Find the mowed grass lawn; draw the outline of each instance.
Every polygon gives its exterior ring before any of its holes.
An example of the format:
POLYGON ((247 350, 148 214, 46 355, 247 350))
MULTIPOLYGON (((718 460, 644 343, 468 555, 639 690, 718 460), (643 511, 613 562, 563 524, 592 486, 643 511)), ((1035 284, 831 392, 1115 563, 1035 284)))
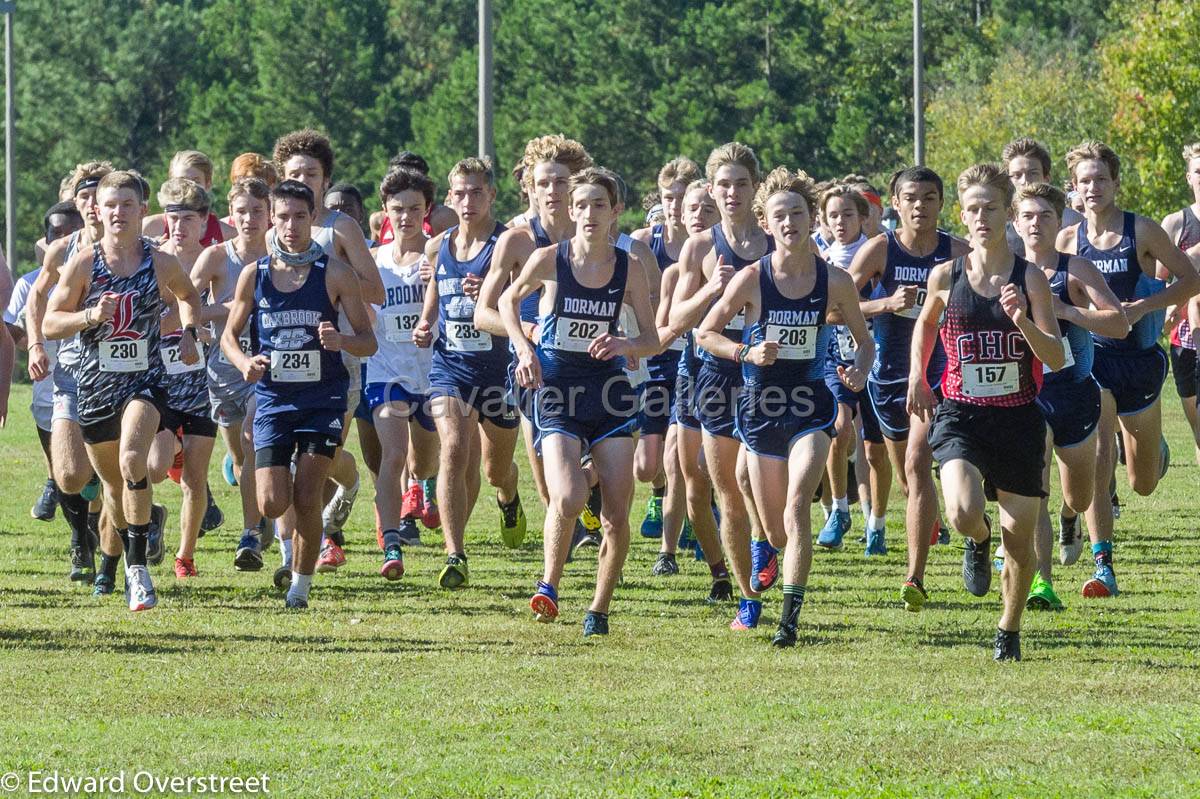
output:
POLYGON ((45 475, 28 412, 28 387, 14 388, 8 427, 0 435, 0 684, 7 707, 0 717, 0 771, 59 770, 65 777, 147 769, 157 775, 270 775, 270 794, 302 797, 451 796, 931 796, 1200 796, 1200 603, 1196 508, 1200 473, 1173 389, 1164 401, 1175 465, 1155 497, 1136 498, 1126 488, 1115 553, 1122 596, 1086 604, 1077 591, 1089 572, 1088 558, 1055 574, 1067 611, 1026 615, 1023 663, 996 665, 990 657, 1000 595, 974 599, 960 585, 961 542, 934 550, 928 580, 932 603, 919 616, 905 613, 896 599, 904 573, 900 503, 894 498, 887 558, 866 560, 856 544, 839 553, 816 552, 799 647, 782 653, 769 647, 781 596, 771 593, 758 632, 734 634, 727 627, 734 606, 707 607, 708 569, 688 558, 676 578, 651 577, 656 544, 635 536, 646 493, 640 489, 634 510, 635 539, 606 640, 583 640, 580 625, 592 587, 595 555, 590 552, 566 568, 559 624, 535 624, 525 604, 540 570, 540 509, 527 478, 522 483, 531 532, 523 548, 512 552, 499 545, 495 504, 485 492, 468 533, 472 586, 454 595, 435 588, 441 546, 408 549, 404 580, 390 585, 378 576, 370 488, 364 488, 348 529, 348 564, 335 575, 317 577, 309 613, 286 613, 267 570, 243 575, 231 567, 239 525, 235 492, 222 481, 216 456, 210 482, 228 516, 226 526, 202 539, 196 556, 201 577, 179 584, 169 568, 177 534, 179 489, 168 483, 155 496, 171 508, 167 560, 154 570, 161 605, 151 613, 130 614, 117 594, 100 602, 67 580, 67 534, 63 522, 39 523, 28 515, 45 475))

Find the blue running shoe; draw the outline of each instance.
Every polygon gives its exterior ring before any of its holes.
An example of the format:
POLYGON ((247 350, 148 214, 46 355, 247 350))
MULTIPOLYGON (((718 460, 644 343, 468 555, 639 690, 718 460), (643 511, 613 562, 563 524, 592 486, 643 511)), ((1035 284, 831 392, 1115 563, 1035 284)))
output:
POLYGON ((224 478, 229 485, 234 487, 238 486, 238 481, 234 469, 234 463, 231 454, 226 453, 222 466, 222 470, 224 478))
POLYGON ((938 525, 938 529, 937 544, 943 546, 949 545, 951 541, 950 530, 939 518, 938 525))
POLYGON ((662 537, 663 529, 663 520, 662 511, 663 497, 651 496, 647 503, 645 516, 640 528, 641 537, 654 539, 662 537))
POLYGON ((541 622, 553 622, 557 617, 559 612, 558 605, 558 597, 556 589, 548 583, 539 580, 536 587, 536 591, 530 601, 530 607, 535 615, 535 620, 541 622))
POLYGON ((778 564, 777 551, 767 540, 757 541, 750 542, 752 570, 750 580, 752 590, 756 592, 763 592, 774 584, 778 576, 778 564))
POLYGON ((678 550, 684 550, 692 548, 695 543, 694 533, 690 519, 685 516, 680 536, 678 542, 678 550))
POLYGON ((237 571, 257 571, 263 569, 263 561, 259 536, 252 531, 246 530, 241 537, 235 555, 234 566, 237 571))
POLYGON ((885 556, 888 552, 885 540, 885 529, 868 530, 866 539, 865 557, 880 556, 885 556))
POLYGON ((742 598, 739 603, 739 609, 737 614, 730 624, 730 630, 741 631, 755 629, 758 625, 762 609, 762 601, 754 599, 742 598))
POLYGON ((585 616, 583 622, 583 636, 586 638, 598 635, 609 635, 608 614, 592 611, 588 611, 585 616))
POLYGON ((1102 598, 1118 596, 1119 592, 1114 571, 1111 564, 1097 564, 1093 577, 1086 582, 1082 589, 1082 593, 1085 598, 1102 598))
POLYGON ((817 544, 824 548, 835 551, 841 550, 843 546, 843 537, 849 530, 851 525, 849 512, 835 509, 830 515, 824 526, 818 535, 817 544))

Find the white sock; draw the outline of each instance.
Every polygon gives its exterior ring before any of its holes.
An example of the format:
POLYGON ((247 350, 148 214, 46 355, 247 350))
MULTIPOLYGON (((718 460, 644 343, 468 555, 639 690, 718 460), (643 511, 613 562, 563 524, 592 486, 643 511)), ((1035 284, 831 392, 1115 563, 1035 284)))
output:
POLYGON ((828 519, 832 512, 832 505, 827 505, 823 500, 821 504, 825 519, 828 520, 828 519))
POLYGON ((865 500, 861 500, 860 505, 863 515, 865 519, 871 517, 871 507, 869 501, 865 500))
POLYGON ((293 541, 290 537, 286 538, 279 534, 276 534, 276 538, 279 542, 282 559, 282 565, 286 567, 290 567, 292 561, 293 545, 293 541))
POLYGON ((299 599, 307 601, 313 578, 313 575, 301 575, 293 570, 291 586, 288 591, 287 598, 292 600, 299 599))
POLYGON ((836 509, 842 512, 848 512, 849 506, 847 497, 843 497, 839 498, 834 498, 833 502, 836 509))
POLYGON ((875 531, 880 531, 885 529, 885 520, 881 517, 870 514, 867 519, 867 529, 875 531))

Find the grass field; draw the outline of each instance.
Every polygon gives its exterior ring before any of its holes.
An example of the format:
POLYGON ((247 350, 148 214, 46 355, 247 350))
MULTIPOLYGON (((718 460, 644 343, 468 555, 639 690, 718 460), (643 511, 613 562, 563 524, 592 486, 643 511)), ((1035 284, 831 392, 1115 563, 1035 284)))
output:
MULTIPOLYGON (((933 552, 928 580, 932 603, 921 615, 906 614, 896 601, 904 572, 900 504, 892 505, 888 558, 865 560, 856 545, 841 553, 816 553, 798 648, 780 653, 768 646, 779 612, 779 593, 769 596, 759 632, 735 634, 726 627, 734 608, 706 606, 707 569, 688 558, 674 579, 649 576, 657 544, 636 538, 613 608, 611 636, 585 642, 579 632, 594 573, 593 553, 567 567, 560 624, 532 623, 526 601, 540 570, 540 509, 528 506, 537 494, 523 482, 532 535, 519 551, 504 550, 494 529, 498 513, 485 494, 468 535, 473 585, 457 595, 434 588, 441 547, 410 548, 403 582, 388 585, 378 575, 370 489, 364 489, 348 529, 348 565, 316 580, 310 613, 285 613, 267 570, 241 575, 232 568, 237 503, 214 461, 211 483, 230 521, 199 543, 199 579, 177 584, 166 561, 154 570, 161 604, 154 612, 130 615, 117 595, 98 602, 67 580, 66 525, 33 521, 28 514, 44 476, 23 386, 14 389, 9 425, 0 436, 0 685, 10 709, 0 716, 0 771, 57 770, 64 776, 115 774, 269 776, 269 794, 304 797, 449 796, 663 796, 1194 797, 1200 795, 1200 628, 1196 494, 1199 472, 1173 389, 1167 385, 1168 435, 1176 462, 1156 496, 1139 499, 1126 490, 1114 558, 1123 594, 1115 600, 1084 602, 1077 590, 1089 573, 1088 558, 1055 574, 1067 611, 1026 615, 1023 663, 996 665, 989 650, 999 607, 998 593, 976 600, 960 586, 960 539, 933 552)), ((178 489, 170 483, 155 496, 171 508, 168 547, 177 542, 178 489)), ((643 491, 633 513, 640 522, 643 491)))

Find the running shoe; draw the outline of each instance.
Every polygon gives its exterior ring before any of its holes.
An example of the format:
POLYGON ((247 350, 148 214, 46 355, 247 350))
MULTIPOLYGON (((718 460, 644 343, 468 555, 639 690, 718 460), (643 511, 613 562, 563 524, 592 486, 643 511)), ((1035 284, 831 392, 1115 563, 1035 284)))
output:
POLYGON ((30 510, 31 518, 42 521, 51 521, 55 516, 59 502, 59 493, 54 480, 51 478, 46 480, 41 495, 30 510))
POLYGON ((851 522, 849 512, 835 509, 829 516, 824 526, 818 535, 817 544, 826 549, 836 551, 843 549, 843 536, 850 530, 851 522))
POLYGON ((181 485, 182 475, 184 463, 184 453, 181 447, 176 453, 172 465, 168 468, 167 472, 169 479, 176 483, 177 485, 181 485))
POLYGON ((1112 566, 1108 564, 1097 564, 1094 574, 1084 585, 1082 589, 1082 595, 1087 598, 1104 598, 1117 596, 1119 592, 1114 572, 1112 566))
POLYGON ((1021 661, 1020 638, 1020 631, 1008 631, 997 629, 994 644, 994 661, 1021 661))
POLYGON ((290 587, 292 578, 290 566, 280 566, 275 571, 273 575, 273 583, 276 588, 281 591, 287 591, 290 587))
POLYGON ((1065 517, 1060 513, 1059 545, 1060 549, 1060 563, 1064 565, 1071 565, 1077 562, 1083 550, 1083 541, 1078 516, 1070 518, 1065 517))
POLYGON ((408 519, 415 519, 420 516, 424 505, 424 497, 422 489, 419 483, 414 483, 403 493, 401 504, 401 518, 408 519))
POLYGON ((902 601, 906 610, 910 612, 917 613, 922 609, 928 598, 928 595, 922 584, 916 580, 907 580, 902 587, 901 596, 902 601))
POLYGON ((778 626, 777 630, 772 639, 772 645, 777 648, 787 648, 794 647, 797 642, 797 626, 793 624, 789 624, 781 620, 778 626))
POLYGON ((164 530, 168 516, 167 510, 164 505, 152 504, 150 516, 149 528, 147 536, 147 565, 157 565, 161 563, 164 557, 164 530))
POLYGON ((401 520, 398 528, 400 536, 400 542, 402 546, 417 546, 421 545, 420 533, 415 519, 407 518, 401 520))
POLYGON ((91 581, 95 575, 95 568, 94 551, 89 548, 76 546, 71 548, 71 568, 69 578, 72 582, 91 581))
POLYGON ((705 600, 710 604, 714 604, 731 600, 734 595, 731 580, 727 577, 713 578, 709 594, 705 600))
POLYGON ((552 622, 558 617, 558 596, 554 587, 546 582, 538 581, 535 594, 530 598, 530 607, 535 615, 535 620, 541 622, 552 622))
POLYGON ((174 560, 174 573, 177 579, 185 579, 198 576, 198 572, 193 558, 184 558, 176 557, 174 560))
POLYGON ((991 587, 992 571, 990 537, 985 541, 978 543, 967 537, 963 558, 962 573, 964 585, 967 591, 977 597, 986 596, 991 587))
POLYGON ((507 506, 502 504, 497 500, 497 504, 501 514, 501 522, 500 537, 505 546, 509 548, 516 548, 520 546, 524 539, 527 529, 526 519, 519 495, 517 495, 507 506))
POLYGON ((98 573, 96 577, 93 586, 92 597, 100 597, 110 595, 115 592, 115 583, 113 579, 102 573, 98 573))
POLYGON ((226 453, 222 463, 222 470, 223 476, 228 485, 234 487, 238 486, 238 481, 235 472, 233 459, 231 454, 226 453))
POLYGON ((260 537, 247 529, 241 537, 235 554, 234 565, 237 571, 257 571, 263 568, 263 560, 261 552, 260 537))
POLYGON ((424 496, 424 504, 422 508, 420 518, 421 522, 428 530, 435 531, 441 527, 440 520, 440 513, 435 496, 427 493, 424 496))
POLYGON ((1054 591, 1050 582, 1046 580, 1038 573, 1034 577, 1026 605, 1030 609, 1060 611, 1064 609, 1064 604, 1054 591))
POLYGON ((871 530, 867 531, 865 554, 866 557, 879 556, 885 556, 888 552, 885 537, 885 529, 871 530))
POLYGON ((351 513, 360 488, 360 481, 356 479, 354 485, 348 489, 338 485, 333 496, 323 510, 322 519, 326 534, 341 532, 351 513))
POLYGON ((1160 481, 1164 477, 1168 470, 1170 465, 1170 449, 1165 437, 1160 437, 1160 472, 1159 477, 1160 481))
POLYGON ((936 530, 937 530, 936 544, 944 546, 949 545, 951 542, 950 528, 939 518, 937 524, 936 530))
POLYGON ((200 524, 199 535, 201 537, 207 532, 220 528, 223 524, 225 519, 223 512, 216 503, 210 488, 206 483, 207 500, 207 504, 205 512, 200 524))
POLYGON ((679 570, 675 555, 671 553, 661 552, 660 551, 652 568, 652 574, 656 576, 666 576, 678 574, 679 570))
POLYGON ((401 548, 399 545, 393 545, 386 548, 383 555, 383 564, 381 568, 381 576, 390 581, 400 580, 404 573, 404 567, 401 548))
POLYGON ((335 572, 338 568, 346 563, 345 555, 341 547, 330 538, 326 537, 323 541, 318 560, 316 564, 316 571, 320 573, 328 573, 335 572))
POLYGON ((585 615, 583 622, 583 636, 586 638, 598 635, 609 635, 608 614, 601 613, 589 610, 585 615))
POLYGON ((97 475, 93 475, 81 490, 80 495, 89 503, 93 501, 99 496, 100 490, 100 481, 97 475))
POLYGON ((640 532, 642 537, 653 539, 661 538, 663 532, 662 497, 652 495, 647 502, 645 516, 641 525, 640 532))
POLYGON ((599 531, 601 527, 601 521, 598 515, 595 514, 589 505, 586 504, 579 517, 585 528, 592 532, 599 531))
POLYGON ((307 600, 298 597, 294 597, 289 594, 285 599, 285 610, 304 610, 308 609, 308 604, 307 600))
POLYGON ((753 599, 743 598, 739 602, 739 609, 735 617, 730 624, 730 630, 741 631, 755 629, 758 625, 762 609, 762 601, 753 599))
POLYGON ((996 548, 993 557, 993 567, 996 573, 1002 573, 1005 563, 1006 553, 1002 544, 996 548))
POLYGON ((690 519, 685 516, 677 546, 679 550, 693 549, 697 542, 694 536, 694 531, 690 519))
POLYGON ((156 593, 151 580, 147 566, 136 565, 127 567, 126 576, 129 597, 128 604, 130 611, 137 612, 154 608, 157 603, 156 593))
POLYGON ((751 552, 751 576, 750 581, 752 590, 760 593, 768 589, 776 582, 778 575, 778 562, 777 551, 767 540, 757 541, 752 540, 750 544, 751 552))
POLYGON ((440 587, 449 590, 455 590, 466 588, 469 582, 469 574, 467 561, 462 557, 452 554, 447 557, 443 568, 439 575, 438 580, 440 587))

